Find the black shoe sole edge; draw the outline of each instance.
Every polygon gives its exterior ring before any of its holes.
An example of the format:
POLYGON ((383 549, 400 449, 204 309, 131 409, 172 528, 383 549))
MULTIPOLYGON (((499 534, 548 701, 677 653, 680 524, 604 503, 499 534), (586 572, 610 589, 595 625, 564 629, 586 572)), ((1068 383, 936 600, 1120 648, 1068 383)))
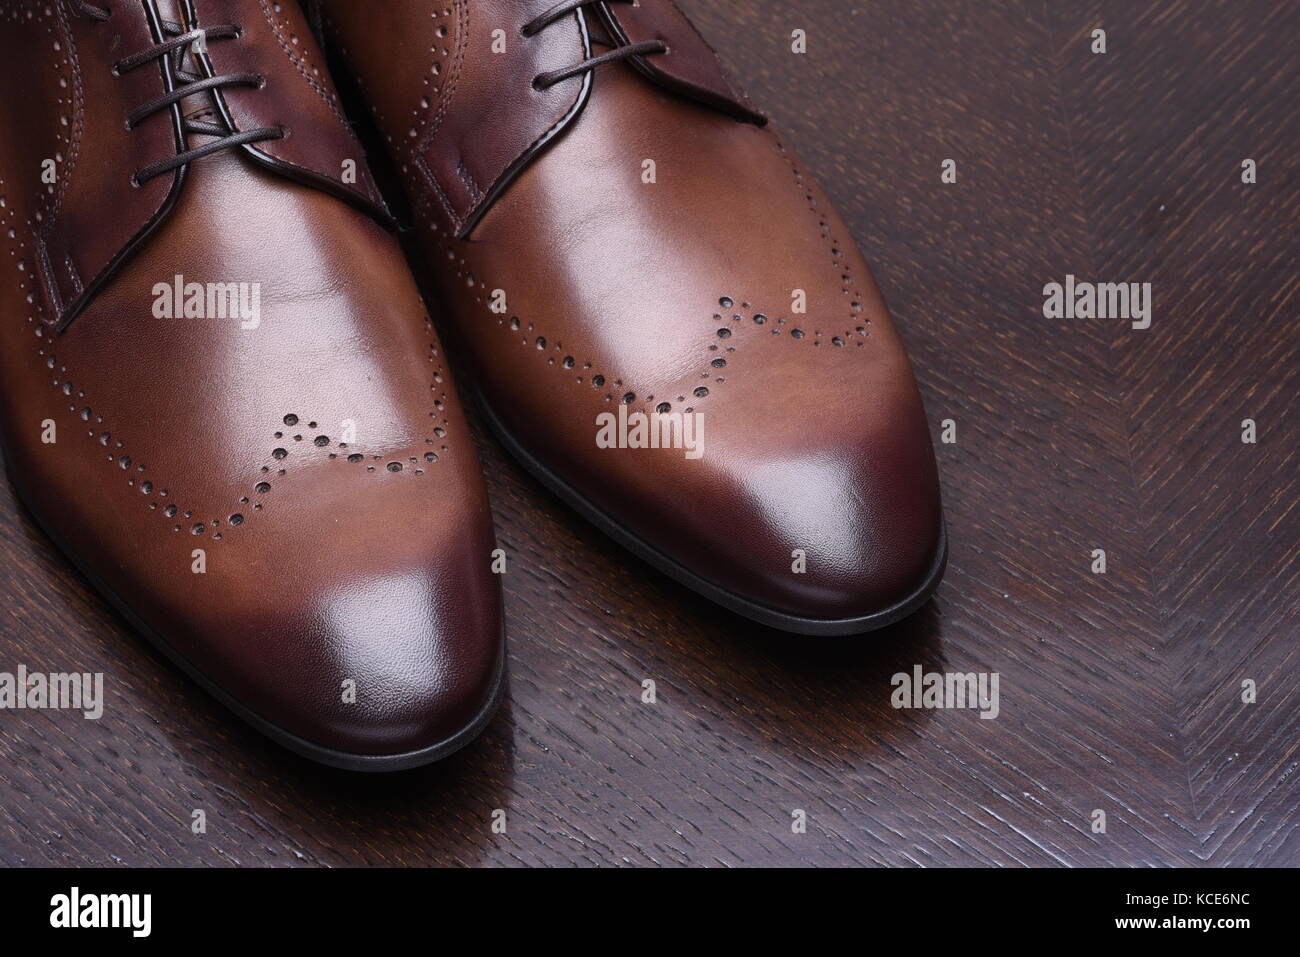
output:
POLYGON ((413 751, 388 755, 354 754, 315 744, 269 721, 218 686, 184 656, 156 633, 111 589, 98 580, 78 559, 76 555, 36 510, 5 456, 6 473, 22 504, 42 531, 81 575, 134 629, 175 666, 215 699, 248 724, 278 744, 299 755, 322 765, 355 772, 387 772, 407 770, 440 761, 466 746, 484 730, 497 711, 504 695, 507 650, 504 624, 502 620, 498 663, 491 690, 484 706, 468 725, 436 744, 413 751))
POLYGON ((909 616, 926 603, 938 586, 946 568, 948 553, 946 522, 942 523, 935 559, 918 588, 900 601, 868 615, 839 619, 823 619, 800 616, 758 603, 728 591, 703 578, 639 537, 591 503, 534 457, 507 430, 479 389, 471 389, 475 401, 491 430, 508 451, 532 476, 585 519, 629 551, 682 585, 734 613, 766 626, 791 633, 817 637, 837 637, 862 634, 884 628, 909 616))

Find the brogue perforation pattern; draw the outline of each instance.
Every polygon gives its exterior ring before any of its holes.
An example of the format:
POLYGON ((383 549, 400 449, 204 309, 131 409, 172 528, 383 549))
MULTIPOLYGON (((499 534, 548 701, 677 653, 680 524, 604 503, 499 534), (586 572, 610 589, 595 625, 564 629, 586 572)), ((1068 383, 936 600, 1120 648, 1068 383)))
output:
MULTIPOLYGON (((839 278, 840 293, 848 300, 845 313, 851 324, 843 329, 792 318, 756 310, 751 302, 742 301, 738 312, 733 296, 721 295, 711 316, 717 340, 707 346, 706 366, 695 379, 667 393, 671 400, 661 394, 657 402, 654 392, 621 391, 624 385, 622 378, 609 379, 603 370, 596 370, 592 363, 567 353, 561 341, 549 342, 532 321, 525 322, 518 316, 496 316, 496 325, 508 333, 515 333, 521 346, 546 354, 547 365, 565 371, 580 370, 573 377, 575 383, 601 389, 612 386, 602 397, 605 403, 641 404, 663 414, 673 411, 673 404, 705 399, 710 395, 710 385, 724 384, 727 378, 719 371, 727 368, 737 349, 738 337, 766 327, 774 337, 787 330, 790 340, 818 347, 828 343, 832 349, 865 348, 871 327, 851 267, 816 198, 780 139, 774 145, 791 170, 794 187, 799 191, 817 225, 818 234, 827 250, 829 262, 839 278)), ((438 248, 455 266, 455 281, 464 281, 474 292, 474 301, 482 308, 487 309, 489 284, 475 277, 464 258, 448 245, 448 235, 435 223, 420 216, 420 221, 434 238, 438 248)), ((419 212, 428 208, 427 193, 416 202, 419 212)), ((680 410, 687 413, 696 411, 693 404, 680 410)))
MULTIPOLYGON (((55 139, 56 148, 53 157, 57 174, 53 183, 45 183, 40 193, 33 221, 26 225, 34 232, 52 223, 58 217, 71 175, 77 164, 82 130, 84 125, 84 94, 72 36, 62 3, 0 4, 0 21, 42 26, 46 34, 33 42, 46 44, 53 55, 48 62, 55 72, 60 92, 56 98, 59 113, 55 139)), ((52 325, 57 321, 55 316, 42 316, 42 321, 52 325)), ((7 226, 9 240, 15 239, 12 221, 7 226)), ((52 274, 53 266, 67 264, 44 263, 42 267, 52 274)), ((42 257, 45 253, 39 247, 27 255, 42 257)), ((74 284, 80 282, 75 272, 70 270, 74 284)), ((35 299, 29 292, 27 300, 30 305, 35 299)))
MULTIPOLYGON (((264 510, 263 499, 273 491, 272 478, 287 477, 287 449, 277 446, 260 470, 262 476, 224 517, 194 522, 195 510, 173 503, 170 489, 150 475, 146 465, 133 459, 124 440, 114 434, 104 416, 95 412, 85 391, 76 387, 67 366, 59 361, 55 352, 57 339, 41 300, 36 273, 24 254, 28 245, 14 224, 15 216, 5 193, 5 180, 0 177, 0 226, 6 239, 8 256, 19 274, 19 287, 32 311, 26 318, 36 340, 34 354, 50 376, 51 387, 69 401, 65 410, 83 426, 88 440, 106 451, 102 453, 107 464, 125 473, 125 487, 140 493, 147 508, 169 520, 173 534, 187 530, 196 537, 211 533, 212 541, 224 540, 223 528, 236 528, 245 524, 247 511, 258 513, 264 510)), ((367 473, 424 475, 427 469, 449 451, 445 377, 431 319, 425 315, 424 324, 429 340, 427 361, 433 366, 430 389, 434 397, 428 416, 433 421, 432 435, 424 439, 425 448, 385 454, 349 452, 347 443, 333 443, 323 432, 311 437, 310 446, 329 458, 357 465, 368 458, 367 473)), ((283 418, 286 426, 297 425, 298 417, 292 413, 283 418)), ((290 441, 302 442, 306 436, 296 432, 290 441)), ((275 440, 285 439, 285 432, 275 431, 275 440)), ((310 422, 308 430, 317 430, 317 423, 310 422)))

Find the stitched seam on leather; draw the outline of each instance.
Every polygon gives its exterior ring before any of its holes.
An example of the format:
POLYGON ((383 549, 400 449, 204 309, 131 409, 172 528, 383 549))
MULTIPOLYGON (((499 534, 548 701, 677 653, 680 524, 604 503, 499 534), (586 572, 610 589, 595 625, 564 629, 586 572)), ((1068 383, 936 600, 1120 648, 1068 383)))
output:
POLYGON ((73 123, 69 133, 68 161, 63 172, 59 176, 59 186, 56 191, 54 201, 51 205, 48 228, 52 227, 60 213, 63 199, 78 159, 81 139, 84 134, 84 86, 75 44, 64 6, 58 3, 59 21, 67 51, 69 67, 73 82, 73 123))
POLYGON ((55 275, 49 260, 46 241, 43 236, 37 235, 37 253, 40 260, 42 273, 45 279, 46 290, 53 307, 53 316, 45 320, 48 323, 55 321, 63 312, 63 304, 61 295, 55 275))
MULTIPOLYGON (((522 151, 516 159, 509 162, 494 179, 489 192, 494 192, 515 161, 534 152, 540 144, 548 140, 557 129, 573 121, 576 117, 579 105, 583 103, 584 94, 590 91, 591 73, 589 72, 581 84, 573 100, 557 120, 522 151)), ((590 50, 584 49, 578 52, 585 56, 590 50)), ((583 36, 581 26, 579 36, 583 36)))
MULTIPOLYGON (((441 114, 422 141, 420 151, 415 158, 415 165, 433 189, 447 214, 455 232, 459 232, 468 217, 478 206, 482 197, 492 191, 481 192, 478 200, 472 204, 465 217, 458 215, 451 207, 445 193, 437 182, 436 177, 426 160, 428 145, 440 126, 442 119, 441 114)), ((571 120, 575 108, 582 100, 584 86, 580 87, 572 102, 563 112, 561 117, 518 154, 520 158, 536 150, 537 146, 552 136, 555 130, 571 120)), ((453 66, 453 77, 448 86, 445 100, 440 104, 439 113, 443 114, 454 93, 460 74, 463 47, 458 36, 457 58, 453 66)), ((511 159, 493 179, 493 189, 513 164, 511 159)), ((469 34, 468 12, 466 8, 463 37, 469 34)), ((456 7, 463 5, 463 0, 456 0, 456 7)))
MULTIPOLYGON (((524 149, 520 152, 519 157, 524 157, 535 151, 540 144, 548 140, 557 129, 572 121, 575 117, 575 110, 582 101, 583 91, 590 80, 588 79, 579 90, 573 101, 566 109, 561 117, 524 149)), ((511 161, 496 177, 493 182, 492 190, 495 190, 515 161, 511 161)), ((455 231, 459 231, 461 224, 457 222, 455 231)), ((478 202, 473 208, 477 208, 478 202)), ((516 176, 520 175, 518 170, 516 176)))
POLYGON ((437 109, 429 124, 429 128, 419 141, 419 154, 416 161, 421 161, 430 143, 440 128, 449 110, 458 88, 470 31, 469 10, 467 0, 454 0, 453 8, 456 12, 456 49, 452 64, 451 75, 444 84, 437 109))
MULTIPOLYGON (((361 146, 346 116, 335 102, 333 95, 307 72, 284 38, 279 25, 274 21, 267 0, 259 0, 259 4, 277 42, 296 72, 328 107, 338 121, 353 144, 361 151, 361 146)), ((365 196, 372 202, 382 202, 376 191, 371 189, 368 174, 365 180, 365 196)))
POLYGON ((464 221, 457 213, 439 183, 427 161, 427 153, 432 140, 440 129, 457 91, 470 29, 469 11, 466 0, 454 0, 453 8, 456 12, 456 51, 453 61, 451 74, 444 86, 437 110, 429 125, 429 129, 420 140, 418 149, 414 157, 414 163, 434 192, 456 231, 460 229, 464 221))
POLYGON ((476 206, 483 196, 483 191, 475 181, 462 160, 457 165, 456 171, 459 177, 469 190, 476 206))
MULTIPOLYGON (((453 58, 451 73, 441 92, 438 108, 429 130, 419 143, 411 162, 420 173, 428 189, 416 191, 420 208, 428 208, 427 196, 431 192, 435 195, 450 221, 459 229, 460 221, 448 198, 425 163, 424 154, 428 141, 438 129, 446 112, 447 104, 454 93, 459 79, 460 59, 467 31, 468 22, 461 20, 464 4, 463 0, 454 0, 453 7, 457 12, 456 31, 457 56, 453 58)), ((361 74, 352 63, 350 55, 344 50, 344 58, 352 67, 352 73, 361 74)))
POLYGON ((574 109, 581 99, 583 90, 580 88, 572 103, 566 109, 561 117, 531 143, 520 155, 525 155, 535 150, 538 144, 548 139, 556 129, 569 120, 574 109))
POLYGON ((301 62, 284 38, 279 24, 273 19, 267 0, 259 0, 259 4, 278 44, 296 71, 327 105, 331 111, 345 126, 349 125, 345 116, 333 100, 332 96, 326 88, 312 77, 303 67, 301 62))
POLYGON ((463 224, 463 220, 457 213, 449 198, 430 171, 422 171, 427 173, 427 185, 431 188, 426 192, 432 192, 439 202, 450 221, 454 232, 458 232, 463 224))
POLYGON ((695 35, 703 45, 712 55, 718 67, 719 75, 727 88, 727 92, 736 103, 752 111, 753 105, 743 90, 738 88, 716 51, 694 24, 680 9, 675 0, 669 0, 669 5, 674 9, 678 16, 695 35))
MULTIPOLYGON (((418 131, 428 126, 432 118, 436 116, 441 123, 442 105, 446 91, 446 82, 437 87, 439 100, 439 108, 431 113, 428 109, 422 109, 417 105, 415 112, 416 118, 412 128, 418 131)), ((408 150, 414 155, 425 146, 425 136, 421 133, 418 138, 412 138, 413 145, 408 150)), ((438 65, 437 47, 436 41, 430 50, 435 56, 428 72, 429 76, 433 76, 433 68, 438 65)), ((430 19, 437 20, 437 4, 429 4, 427 8, 431 8, 435 11, 430 19)), ((459 28, 457 28, 456 44, 459 50, 462 39, 459 28)), ((436 26, 434 26, 434 38, 437 39, 436 26)))
POLYGON ((58 280, 49 256, 46 237, 52 233, 61 213, 63 200, 79 157, 80 142, 84 132, 84 87, 75 45, 65 8, 62 4, 57 4, 58 24, 67 53, 68 67, 72 80, 73 120, 69 133, 68 160, 64 170, 58 177, 59 183, 45 225, 37 231, 37 249, 46 286, 54 308, 55 315, 48 318, 47 322, 55 322, 63 311, 63 299, 58 280))
POLYGON ((65 264, 75 293, 80 297, 84 290, 74 262, 70 254, 65 257, 65 264))

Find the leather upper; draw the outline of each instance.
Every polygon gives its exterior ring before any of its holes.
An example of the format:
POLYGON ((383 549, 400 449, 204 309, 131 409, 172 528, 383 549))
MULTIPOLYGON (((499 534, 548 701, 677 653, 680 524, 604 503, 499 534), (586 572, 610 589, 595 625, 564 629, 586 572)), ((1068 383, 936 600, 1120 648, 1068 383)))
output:
MULTIPOLYGON (((592 85, 590 77, 547 88, 534 86, 534 77, 577 63, 592 53, 590 29, 582 15, 570 15, 527 37, 523 27, 555 5, 552 0, 453 0, 446 4, 420 3, 408 9, 387 12, 402 23, 397 29, 373 29, 373 11, 364 4, 326 4, 332 21, 339 23, 343 58, 353 65, 363 88, 373 73, 384 89, 395 91, 391 105, 379 111, 389 145, 406 170, 434 200, 455 233, 466 235, 512 181, 582 114, 592 85)), ((758 122, 764 122, 732 84, 713 52, 672 4, 634 7, 617 2, 602 6, 605 27, 649 40, 671 30, 676 39, 668 57, 646 58, 640 65, 659 83, 758 122)))
POLYGON ((617 42, 636 43, 654 40, 663 40, 668 47, 663 54, 635 57, 630 62, 651 81, 677 94, 708 105, 744 121, 765 125, 767 120, 754 106, 720 61, 713 49, 672 1, 628 3, 614 1, 599 4, 596 9, 611 38, 617 42))
MULTIPOLYGON (((132 171, 177 148, 161 115, 127 134, 121 116, 160 93, 147 67, 113 78, 112 63, 149 39, 139 3, 116 2, 103 22, 82 18, 72 4, 5 1, 0 4, 0 87, 27 91, 0 120, 0 441, 18 489, 41 523, 132 622, 185 661, 224 696, 286 733, 320 748, 355 755, 400 755, 436 746, 477 720, 492 699, 502 666, 500 588, 489 567, 495 539, 479 466, 438 337, 394 236, 378 221, 378 193, 342 119, 304 21, 290 4, 197 0, 200 23, 233 22, 245 28, 243 38, 208 44, 219 68, 264 71, 266 87, 229 100, 238 123, 292 125, 294 136, 266 147, 271 163, 238 146, 201 158, 137 191, 127 183, 132 171), (61 332, 57 320, 70 295, 58 266, 69 258, 88 277, 144 220, 152 226, 61 332), (356 161, 359 201, 304 174, 338 173, 343 158, 356 161), (248 313, 213 312, 214 289, 246 288, 248 313), (57 160, 58 183, 41 182, 39 157, 57 160)), ((210 96, 195 94, 181 108, 191 121, 218 109, 210 96)))
MULTIPOLYGON (((211 92, 212 110, 228 110, 239 128, 285 126, 289 136, 276 142, 245 145, 242 150, 269 169, 342 195, 386 222, 389 215, 365 163, 355 165, 361 153, 321 63, 319 51, 297 4, 238 0, 201 0, 201 19, 190 2, 173 9, 135 0, 105 0, 99 5, 113 13, 103 24, 64 2, 41 6, 45 59, 67 60, 66 87, 35 84, 32 96, 11 98, 15 124, 23 129, 49 128, 59 149, 34 154, 55 159, 57 179, 52 185, 50 213, 39 226, 36 255, 59 324, 67 323, 170 212, 185 172, 182 168, 137 186, 131 173, 184 148, 178 126, 183 105, 179 104, 128 129, 124 121, 132 109, 175 87, 166 62, 119 74, 113 62, 162 40, 157 24, 172 17, 186 29, 236 22, 244 32, 237 42, 212 41, 206 63, 216 74, 249 69, 266 77, 264 89, 228 88, 211 92), (345 160, 354 163, 355 182, 345 182, 345 160), (112 218, 102 215, 106 207, 116 211, 112 218)), ((20 13, 37 5, 11 4, 20 13)))
MULTIPOLYGON (((523 22, 544 0, 506 18, 493 2, 408 3, 389 11, 379 32, 346 0, 326 1, 327 36, 341 50, 341 67, 356 75, 406 183, 428 262, 476 362, 476 386, 503 427, 537 465, 654 551, 735 596, 818 621, 869 615, 911 595, 940 558, 942 526, 938 481, 925 415, 904 348, 865 261, 838 215, 790 148, 746 111, 712 52, 669 0, 584 7, 593 53, 646 39, 665 40, 669 53, 608 62, 554 86, 554 109, 533 96, 523 78, 538 68, 536 49, 511 38, 506 54, 490 53, 489 28, 523 22), (544 150, 532 157, 469 232, 422 170, 445 168, 464 147, 441 133, 474 123, 487 86, 501 99, 481 136, 502 141, 498 165, 517 151, 516 127, 552 123, 560 101, 582 105, 544 150), (620 408, 647 413, 663 410, 703 414, 706 453, 691 461, 678 449, 610 449, 597 446, 598 416, 620 408), (426 108, 428 57, 407 54, 431 46, 444 67, 426 108), (403 130, 428 109, 442 125, 407 138, 403 130)), ((543 38, 579 63, 578 25, 543 38)))

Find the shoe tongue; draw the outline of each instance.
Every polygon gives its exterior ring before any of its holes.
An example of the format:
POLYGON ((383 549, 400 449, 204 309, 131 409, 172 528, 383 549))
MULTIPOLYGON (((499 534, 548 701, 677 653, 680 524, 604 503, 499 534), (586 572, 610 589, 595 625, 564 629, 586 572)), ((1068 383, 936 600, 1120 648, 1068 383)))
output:
POLYGON ((239 38, 210 40, 205 52, 215 74, 251 73, 265 77, 265 86, 230 85, 213 92, 211 102, 224 105, 236 130, 284 127, 286 137, 258 142, 245 148, 247 155, 271 171, 338 196, 368 212, 386 226, 393 221, 365 162, 363 147, 358 143, 325 68, 325 59, 298 2, 267 3, 262 0, 200 0, 195 5, 199 26, 236 25, 243 29, 239 38))
MULTIPOLYGON (((58 184, 58 213, 46 225, 37 251, 59 329, 64 329, 171 214, 184 181, 178 169, 134 186, 130 173, 212 139, 194 135, 178 148, 171 108, 157 112, 127 132, 119 118, 164 93, 159 63, 152 61, 118 77, 110 76, 111 59, 150 49, 158 40, 153 25, 156 19, 185 22, 177 0, 146 0, 117 6, 108 25, 82 17, 67 18, 68 48, 82 50, 86 106, 78 103, 72 126, 79 143, 93 144, 58 184), (116 42, 110 52, 104 31, 116 42)), ((238 85, 188 96, 178 105, 183 115, 225 123, 225 116, 198 116, 226 104, 232 128, 243 131, 284 126, 289 137, 233 147, 271 172, 337 196, 361 208, 386 225, 393 223, 323 67, 324 60, 296 3, 263 4, 262 0, 197 0, 201 26, 240 25, 245 31, 238 39, 211 39, 206 45, 214 74, 252 73, 266 76, 266 89, 238 85)), ((204 76, 187 53, 184 68, 204 76)))
MULTIPOLYGON (((179 105, 182 116, 188 119, 211 118, 206 115, 212 113, 215 105, 210 93, 206 92, 190 95, 180 101, 179 105)), ((184 14, 180 4, 177 0, 155 0, 155 6, 160 21, 170 30, 181 32, 186 30, 184 14)), ((195 75, 203 76, 202 69, 195 56, 192 44, 174 52, 168 57, 172 66, 195 75)), ((165 40, 177 34, 173 33, 164 37, 165 40)))
MULTIPOLYGON (((190 120, 220 121, 212 91, 202 91, 187 96, 178 103, 183 117, 190 120)), ((179 51, 179 56, 172 56, 172 62, 175 67, 194 76, 204 76, 203 69, 196 56, 193 47, 187 47, 179 51)), ((199 143, 209 138, 200 136, 199 143)), ((196 143, 191 142, 189 146, 194 147, 196 143)))

